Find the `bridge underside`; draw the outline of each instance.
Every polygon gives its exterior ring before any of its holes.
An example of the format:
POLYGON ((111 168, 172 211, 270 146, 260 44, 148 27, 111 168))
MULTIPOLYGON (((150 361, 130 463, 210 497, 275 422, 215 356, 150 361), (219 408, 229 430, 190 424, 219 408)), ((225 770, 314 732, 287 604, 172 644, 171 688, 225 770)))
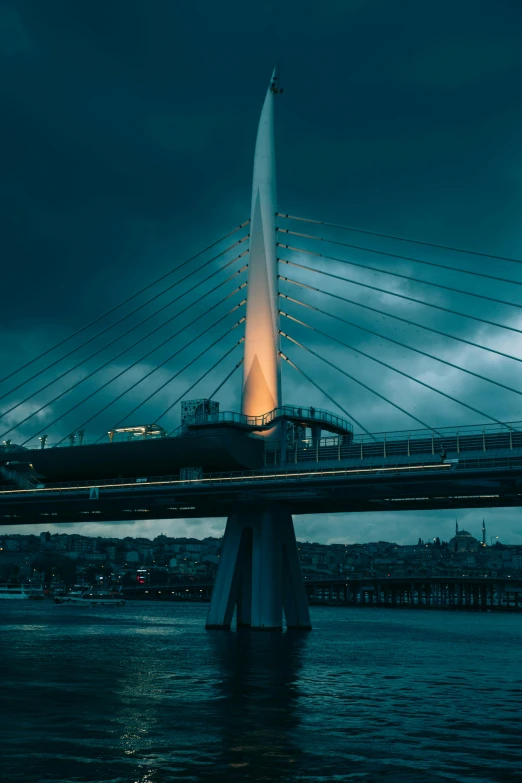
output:
POLYGON ((239 503, 274 503, 292 514, 413 510, 443 510, 463 508, 511 507, 522 506, 522 460, 490 458, 467 468, 440 463, 391 467, 374 467, 366 470, 341 466, 334 468, 311 468, 293 472, 287 471, 208 478, 198 481, 181 482, 170 477, 150 479, 144 485, 128 480, 110 483, 85 482, 82 486, 0 492, 0 525, 52 522, 119 521, 125 520, 213 517, 229 517, 239 503))

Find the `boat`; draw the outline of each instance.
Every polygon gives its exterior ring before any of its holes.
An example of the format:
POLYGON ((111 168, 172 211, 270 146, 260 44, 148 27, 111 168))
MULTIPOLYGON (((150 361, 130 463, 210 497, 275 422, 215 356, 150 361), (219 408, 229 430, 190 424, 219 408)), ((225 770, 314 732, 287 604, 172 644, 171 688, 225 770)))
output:
POLYGON ((91 588, 87 586, 75 586, 68 592, 65 591, 55 592, 53 596, 54 600, 54 603, 58 604, 69 603, 73 603, 81 599, 83 595, 91 590, 91 588))
POLYGON ((26 593, 29 600, 45 600, 45 594, 42 587, 29 586, 25 588, 26 593))
POLYGON ((60 605, 69 604, 87 606, 124 606, 125 602, 120 592, 105 590, 98 590, 90 588, 74 589, 64 596, 55 596, 54 600, 55 604, 60 605))
POLYGON ((5 584, 0 586, 0 600, 10 599, 21 600, 25 600, 30 598, 29 593, 27 589, 23 585, 19 584, 5 584))

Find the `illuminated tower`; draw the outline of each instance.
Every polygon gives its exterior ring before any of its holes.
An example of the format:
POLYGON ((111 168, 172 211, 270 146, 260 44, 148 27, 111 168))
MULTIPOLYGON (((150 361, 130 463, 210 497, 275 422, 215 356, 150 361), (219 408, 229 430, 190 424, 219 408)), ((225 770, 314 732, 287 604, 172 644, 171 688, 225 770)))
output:
POLYGON ((482 545, 485 546, 486 546, 486 532, 485 521, 483 518, 482 531, 482 545))
POLYGON ((277 263, 275 217, 277 209, 274 131, 274 99, 279 90, 277 70, 274 70, 264 103, 259 124, 255 149, 251 210, 248 288, 244 350, 242 412, 251 416, 260 416, 280 406, 281 394, 281 381, 279 347, 279 320, 277 294, 277 263))
MULTIPOLYGON (((230 627, 235 609, 238 627, 249 627, 255 630, 278 631, 283 627, 283 611, 288 629, 310 630, 311 625, 291 513, 276 501, 267 502, 245 498, 228 517, 206 625, 207 629, 226 629, 230 627)), ((280 406, 280 372, 278 318, 276 237, 275 227, 276 191, 273 114, 274 97, 279 91, 277 72, 274 71, 262 110, 255 149, 250 236, 250 249, 242 405, 242 412, 251 416, 260 416, 280 406)))

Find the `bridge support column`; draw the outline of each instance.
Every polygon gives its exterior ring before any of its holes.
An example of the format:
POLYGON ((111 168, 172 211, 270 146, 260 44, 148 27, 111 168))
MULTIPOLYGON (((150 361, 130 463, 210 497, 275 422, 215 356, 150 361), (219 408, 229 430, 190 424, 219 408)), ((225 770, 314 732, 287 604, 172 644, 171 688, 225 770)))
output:
POLYGON ((284 610, 287 629, 311 630, 311 626, 306 595, 302 578, 292 518, 289 512, 277 506, 257 507, 246 505, 237 509, 228 519, 215 583, 206 624, 207 629, 230 629, 234 611, 237 605, 237 627, 250 627, 254 630, 282 630, 284 610))

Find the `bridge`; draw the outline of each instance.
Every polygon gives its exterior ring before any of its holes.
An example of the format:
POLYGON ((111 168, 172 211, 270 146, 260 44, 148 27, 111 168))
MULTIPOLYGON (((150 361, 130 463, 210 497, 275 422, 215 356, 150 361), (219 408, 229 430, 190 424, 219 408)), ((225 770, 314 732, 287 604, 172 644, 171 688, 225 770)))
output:
MULTIPOLYGON (((389 576, 365 577, 347 574, 339 577, 314 577, 306 579, 305 586, 308 601, 312 604, 391 608, 406 608, 484 611, 522 611, 522 580, 503 577, 470 577, 453 575, 394 577, 389 576)), ((211 601, 213 582, 208 580, 189 580, 158 585, 153 584, 137 585, 121 588, 125 597, 139 600, 176 601, 211 601)))
POLYGON ((494 371, 499 362, 522 362, 503 337, 522 333, 513 315, 522 305, 497 293, 495 286, 522 286, 514 271, 520 260, 281 213, 277 208, 274 139, 274 105, 280 91, 278 74, 274 72, 265 98, 256 143, 250 219, 1 378, 0 523, 107 521, 223 516, 228 520, 206 627, 229 629, 235 610, 237 624, 260 630, 281 630, 284 612, 287 628, 311 628, 293 528, 292 514, 387 510, 449 509, 520 506, 522 497, 522 421, 506 421, 501 410, 491 409, 487 393, 466 402, 440 381, 440 369, 457 372, 489 388, 521 396, 515 373, 500 375, 468 368, 455 349, 465 347, 488 359, 494 371), (466 417, 458 426, 434 426, 409 403, 413 385, 448 407, 458 406, 466 417), (378 400, 411 424, 409 429, 377 432, 371 425, 371 400, 378 400), (406 383, 394 396, 359 371, 362 358, 406 383), (216 397, 241 368, 241 410, 221 411, 216 397), (434 363, 433 376, 419 375, 390 355, 392 347, 434 363), (282 400, 282 366, 297 378, 305 398, 292 404, 282 400), (381 355, 351 339, 354 331, 389 347, 381 355), (353 413, 354 394, 368 399, 368 421, 360 421, 353 413), (410 265, 449 276, 437 281, 410 272, 410 265), (392 302, 414 304, 411 318, 393 312, 392 302), (506 315, 486 319, 483 305, 489 301, 506 315), (307 387, 334 410, 311 406, 307 387), (394 243, 394 250, 362 244, 366 239, 394 243), (487 325, 500 337, 491 343, 480 336, 487 325), (440 329, 431 315, 447 316, 451 325, 440 329), (412 283, 437 294, 413 295, 412 283), (453 352, 430 346, 436 340, 455 347, 453 352), (469 302, 466 309, 451 302, 455 294, 469 302), (205 397, 191 399, 194 388, 205 389, 205 397), (394 323, 411 336, 402 338, 390 325, 394 323), (339 379, 333 393, 329 373, 339 379))

